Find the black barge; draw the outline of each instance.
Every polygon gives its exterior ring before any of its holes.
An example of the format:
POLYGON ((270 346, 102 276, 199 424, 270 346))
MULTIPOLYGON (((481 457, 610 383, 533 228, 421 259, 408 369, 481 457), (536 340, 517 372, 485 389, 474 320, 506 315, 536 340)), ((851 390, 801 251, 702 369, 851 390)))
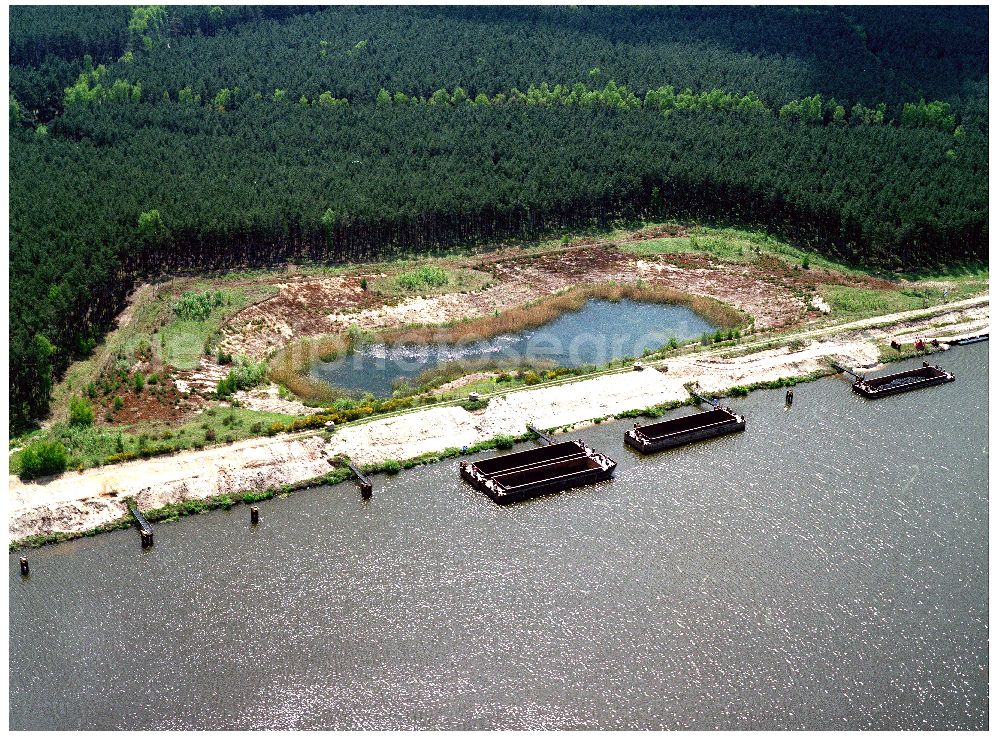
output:
POLYGON ((958 339, 951 343, 961 346, 980 342, 988 341, 989 337, 989 333, 985 333, 977 335, 958 339))
POLYGON ((461 462, 459 466, 462 478, 491 497, 496 503, 507 503, 610 479, 617 464, 614 460, 590 448, 583 441, 567 441, 516 453, 512 453, 474 462, 461 462))
POLYGON ((868 398, 879 398, 894 394, 954 381, 955 375, 939 367, 924 363, 923 367, 917 368, 896 373, 872 378, 859 377, 852 386, 853 391, 868 398))
POLYGON ((642 426, 637 425, 632 429, 625 432, 625 443, 644 453, 648 453, 726 434, 743 431, 745 427, 745 418, 726 407, 716 406, 713 410, 642 426))

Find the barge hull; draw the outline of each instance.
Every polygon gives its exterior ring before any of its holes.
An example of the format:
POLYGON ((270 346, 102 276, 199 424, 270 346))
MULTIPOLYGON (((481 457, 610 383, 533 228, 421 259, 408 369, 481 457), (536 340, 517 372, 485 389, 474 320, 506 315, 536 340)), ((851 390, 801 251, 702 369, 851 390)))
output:
POLYGON ((851 388, 857 393, 867 398, 875 399, 954 381, 955 375, 936 366, 928 366, 880 377, 862 380, 854 383, 851 388))
POLYGON ((495 502, 499 504, 515 503, 526 499, 567 490, 603 481, 610 480, 613 476, 613 469, 604 470, 600 467, 571 475, 557 480, 551 479, 540 481, 502 492, 487 486, 469 474, 467 468, 463 467, 461 471, 462 478, 475 488, 486 494, 495 502))
POLYGON ((611 479, 617 462, 589 448, 582 442, 572 441, 487 459, 475 463, 465 462, 459 464, 461 477, 476 489, 485 493, 498 504, 509 503, 611 479))
POLYGON ((727 409, 716 409, 709 412, 691 415, 666 422, 661 422, 628 430, 624 437, 626 444, 644 453, 650 453, 732 433, 745 431, 745 418, 734 413, 727 409))

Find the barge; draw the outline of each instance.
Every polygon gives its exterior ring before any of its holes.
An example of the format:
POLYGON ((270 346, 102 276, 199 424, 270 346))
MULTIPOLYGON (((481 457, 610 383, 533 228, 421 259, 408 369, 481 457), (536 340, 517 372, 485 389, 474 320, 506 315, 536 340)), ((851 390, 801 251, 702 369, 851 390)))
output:
POLYGON ((625 433, 625 443, 644 453, 648 453, 726 434, 743 431, 745 427, 745 418, 726 407, 716 406, 713 410, 642 426, 636 425, 625 433))
POLYGON ((610 479, 617 464, 614 460, 594 450, 581 441, 567 441, 521 452, 508 454, 473 462, 463 462, 459 464, 461 477, 474 487, 490 496, 497 503, 508 503, 610 479))
POLYGON ((990 338, 988 333, 987 333, 977 335, 958 339, 951 343, 960 346, 986 341, 990 338))
POLYGON ((954 381, 955 375, 939 367, 924 363, 922 367, 882 376, 871 378, 860 377, 853 383, 852 388, 855 392, 868 398, 879 398, 894 394, 954 381))

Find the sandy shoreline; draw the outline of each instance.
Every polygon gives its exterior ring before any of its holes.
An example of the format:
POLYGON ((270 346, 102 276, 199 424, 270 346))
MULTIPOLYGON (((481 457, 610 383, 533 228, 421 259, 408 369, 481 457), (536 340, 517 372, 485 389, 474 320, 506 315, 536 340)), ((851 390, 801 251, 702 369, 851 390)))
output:
POLYGON ((10 475, 8 499, 9 541, 55 532, 77 533, 113 522, 125 515, 124 497, 135 497, 141 509, 150 509, 185 500, 274 488, 320 476, 330 470, 329 457, 346 454, 359 464, 374 464, 472 444, 501 434, 520 435, 529 421, 545 429, 577 424, 634 409, 688 398, 684 383, 697 382, 707 392, 719 392, 734 386, 805 375, 825 367, 825 357, 834 357, 849 367, 867 366, 878 361, 878 344, 893 338, 911 342, 913 338, 980 333, 989 325, 989 298, 982 296, 941 307, 928 317, 925 309, 796 333, 805 345, 793 352, 783 346, 725 360, 732 347, 672 358, 640 372, 630 371, 518 390, 493 398, 485 409, 473 413, 456 406, 432 407, 344 427, 328 438, 323 435, 251 439, 239 443, 65 474, 49 481, 25 483, 10 475))

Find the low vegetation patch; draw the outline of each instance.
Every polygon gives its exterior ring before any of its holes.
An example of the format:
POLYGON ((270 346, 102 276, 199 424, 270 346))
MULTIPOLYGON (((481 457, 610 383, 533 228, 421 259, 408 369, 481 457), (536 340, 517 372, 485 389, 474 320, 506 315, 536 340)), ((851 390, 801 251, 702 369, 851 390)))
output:
POLYGON ((40 439, 32 442, 19 452, 19 463, 17 471, 22 479, 32 479, 49 475, 55 475, 63 472, 67 469, 69 458, 66 448, 60 441, 44 439, 40 439))
POLYGON ((117 427, 97 426, 75 426, 62 422, 54 424, 47 430, 33 433, 24 448, 9 455, 9 472, 27 478, 58 473, 68 469, 82 469, 163 455, 189 449, 197 449, 218 441, 235 441, 265 434, 271 425, 284 432, 295 418, 290 415, 256 411, 243 408, 210 408, 181 425, 150 423, 117 427), (62 465, 50 463, 40 468, 36 452, 42 452, 42 459, 50 461, 64 459, 62 465), (38 447, 42 444, 54 447, 38 447))
POLYGON ((171 304, 171 312, 162 319, 154 338, 153 343, 159 356, 165 364, 184 370, 197 369, 203 354, 215 354, 215 346, 220 328, 227 318, 248 305, 277 292, 277 288, 268 285, 246 286, 184 291, 178 300, 171 304))
POLYGON ((237 366, 230 370, 225 377, 218 382, 216 394, 219 399, 230 398, 236 391, 251 389, 264 382, 268 371, 268 366, 266 362, 256 363, 242 358, 237 366))
POLYGON ((429 295, 457 292, 472 292, 481 290, 490 285, 493 280, 489 274, 477 270, 461 268, 447 268, 435 265, 423 265, 398 274, 375 279, 367 287, 375 294, 385 296, 429 295))
POLYGON ((822 286, 821 293, 831 309, 831 316, 838 318, 858 318, 913 310, 925 307, 934 302, 940 302, 943 297, 941 291, 922 288, 914 288, 883 291, 845 286, 822 286))

